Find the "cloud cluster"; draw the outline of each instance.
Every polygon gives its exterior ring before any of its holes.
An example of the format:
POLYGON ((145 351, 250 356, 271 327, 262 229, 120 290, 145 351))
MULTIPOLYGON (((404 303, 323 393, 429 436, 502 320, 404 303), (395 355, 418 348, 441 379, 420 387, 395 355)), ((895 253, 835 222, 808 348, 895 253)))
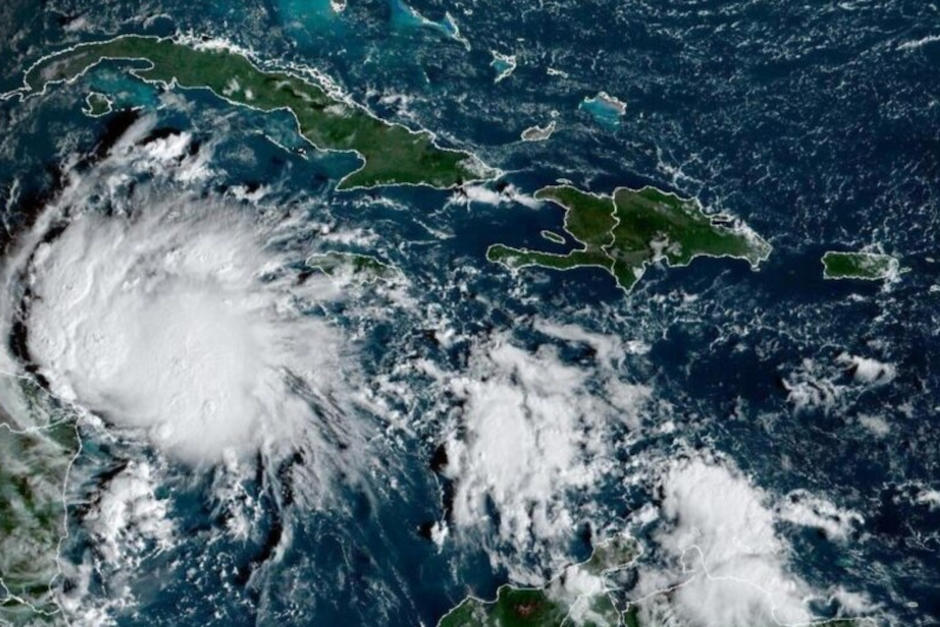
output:
MULTIPOLYGON (((627 412, 633 419, 649 397, 649 389, 622 382, 610 372, 564 363, 553 345, 545 344, 532 353, 501 336, 476 346, 466 372, 450 381, 451 392, 464 403, 460 427, 446 440, 447 474, 456 484, 453 508, 454 523, 461 529, 493 529, 498 542, 514 547, 533 550, 567 541, 582 516, 571 498, 576 491, 593 492, 613 468, 611 428, 622 423, 627 412)), ((514 573, 518 580, 538 579, 520 570, 514 573)))
POLYGON ((90 549, 84 550, 78 561, 60 560, 62 572, 71 584, 59 590, 58 602, 67 613, 72 624, 85 625, 116 624, 113 613, 130 611, 138 602, 132 591, 141 566, 150 556, 173 548, 179 540, 178 530, 170 517, 168 500, 157 496, 158 486, 164 471, 149 461, 130 461, 101 485, 88 503, 80 518, 88 533, 87 542, 90 549), (98 586, 105 587, 107 594, 100 596, 90 593, 98 586))
MULTIPOLYGON (((788 393, 787 399, 797 411, 810 410, 820 410, 830 412, 842 406, 856 396, 858 392, 891 383, 897 376, 897 367, 893 364, 869 357, 858 356, 843 352, 836 356, 833 362, 828 362, 807 358, 782 381, 783 385, 788 393), (847 395, 854 390, 856 394, 847 395)), ((882 430, 876 424, 873 430, 882 430)))
POLYGON ((258 240, 255 226, 224 206, 204 206, 186 197, 152 204, 136 215, 114 218, 85 212, 72 220, 59 237, 38 247, 28 268, 32 295, 28 308, 29 350, 55 392, 123 426, 146 430, 153 443, 189 462, 219 461, 227 450, 241 455, 269 443, 286 440, 317 420, 312 404, 336 373, 340 335, 322 321, 298 312, 288 288, 294 277, 278 274, 279 261, 258 240))
POLYGON ((144 436, 170 456, 190 464, 215 464, 228 456, 241 457, 259 451, 304 452, 312 473, 347 462, 363 439, 355 407, 357 361, 343 330, 318 312, 349 296, 342 278, 309 271, 303 262, 310 251, 296 230, 309 227, 281 212, 199 191, 193 182, 207 175, 213 146, 197 142, 187 133, 155 134, 153 118, 142 118, 125 131, 102 160, 84 172, 66 168, 67 182, 55 200, 45 207, 3 262, 4 302, 0 305, 4 335, 19 327, 24 346, 16 356, 3 350, 0 366, 14 372, 28 366, 36 370, 54 394, 106 420, 116 431, 144 436))
POLYGON ((788 567, 789 546, 776 530, 780 520, 824 529, 835 538, 843 537, 860 516, 852 512, 841 512, 832 504, 802 492, 794 494, 775 510, 770 495, 753 484, 736 470, 721 463, 694 457, 671 462, 661 482, 663 497, 660 526, 652 538, 672 567, 648 567, 641 571, 641 578, 635 594, 645 618, 653 624, 677 624, 707 627, 744 627, 754 625, 799 625, 819 620, 810 603, 829 596, 851 614, 870 612, 874 606, 862 595, 839 588, 828 594, 814 588, 788 567))

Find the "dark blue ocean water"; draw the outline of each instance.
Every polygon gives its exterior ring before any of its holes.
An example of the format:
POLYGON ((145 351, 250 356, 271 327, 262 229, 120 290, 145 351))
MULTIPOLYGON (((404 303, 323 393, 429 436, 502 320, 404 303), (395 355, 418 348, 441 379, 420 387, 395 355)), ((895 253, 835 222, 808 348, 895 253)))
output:
MULTIPOLYGON (((483 258, 487 245, 497 242, 550 249, 538 231, 561 228, 561 212, 521 207, 447 204, 448 192, 414 189, 336 194, 333 187, 355 161, 341 155, 300 157, 290 118, 233 111, 207 94, 189 92, 195 113, 157 111, 161 124, 189 129, 204 140, 221 140, 219 176, 207 193, 246 183, 277 186, 285 202, 316 202, 342 225, 382 225, 381 254, 417 279, 468 335, 513 326, 536 315, 575 319, 597 330, 650 343, 649 363, 633 375, 656 382, 657 393, 678 408, 679 431, 691 445, 720 450, 770 491, 812 490, 866 516, 848 543, 835 545, 802 528, 787 529, 795 568, 809 583, 863 590, 906 625, 940 622, 940 511, 914 499, 919 488, 940 488, 938 293, 929 289, 940 282, 940 39, 940 8, 915 1, 806 3, 716 2, 424 2, 350 1, 337 15, 324 0, 216 3, 47 1, 42 4, 9 0, 0 11, 0 91, 15 88, 27 63, 66 44, 127 32, 204 34, 234 41, 271 60, 320 68, 380 116, 433 130, 444 143, 474 151, 524 193, 563 177, 596 192, 648 183, 700 199, 707 209, 738 215, 775 246, 771 257, 755 274, 742 263, 704 258, 682 269, 652 268, 628 297, 600 270, 509 275, 483 258), (850 250, 878 244, 909 269, 895 285, 823 281, 819 259, 826 249, 850 250), (805 366, 810 359, 846 391, 835 404, 795 410, 786 386, 805 366), (897 367, 891 385, 862 387, 837 365, 841 353, 872 356, 897 367), (618 123, 599 121, 579 104, 603 90, 628 104, 618 123), (520 143, 520 131, 555 119, 558 128, 549 142, 520 143), (497 84, 491 51, 517 56, 518 68, 497 84), (858 425, 859 415, 881 415, 891 428, 880 438, 858 425), (424 224, 442 228, 454 236, 423 247, 424 224), (226 115, 228 137, 215 137, 211 119, 226 115), (234 157, 240 149, 255 156, 249 171, 234 157), (459 281, 487 299, 468 298, 459 281)), ((429 467, 435 438, 422 433, 396 463, 399 489, 368 497, 351 488, 342 508, 312 513, 273 503, 275 489, 260 480, 250 488, 269 513, 246 544, 209 543, 218 518, 202 500, 212 476, 194 479, 182 471, 166 489, 194 542, 147 560, 137 582, 142 606, 121 618, 122 624, 200 624, 431 624, 466 593, 491 594, 506 574, 490 567, 482 550, 432 545, 419 530, 441 516, 441 484, 429 467), (286 558, 247 581, 245 573, 263 562, 286 528, 293 535, 286 558), (194 563, 200 573, 181 576, 194 563)), ((119 103, 155 110, 159 94, 106 67, 27 106, 0 103, 0 194, 8 236, 55 190, 65 154, 93 150, 116 121, 81 116, 81 100, 89 88, 120 94, 119 103)), ((369 328, 367 367, 381 373, 405 353, 459 365, 468 347, 443 348, 427 341, 420 321, 392 320, 369 328)), ((624 515, 654 495, 605 490, 611 509, 624 515)), ((89 447, 87 464, 108 466, 111 453, 89 447)), ((648 447, 673 445, 650 439, 648 447)))

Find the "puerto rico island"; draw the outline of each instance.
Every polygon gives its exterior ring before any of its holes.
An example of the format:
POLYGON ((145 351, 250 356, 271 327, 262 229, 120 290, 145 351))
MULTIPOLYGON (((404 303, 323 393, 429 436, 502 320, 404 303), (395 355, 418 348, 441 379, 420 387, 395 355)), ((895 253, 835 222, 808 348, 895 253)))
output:
POLYGON ((587 561, 569 566, 557 577, 541 588, 519 588, 507 584, 499 587, 496 600, 486 601, 470 596, 439 620, 438 627, 558 627, 562 625, 588 625, 599 626, 636 625, 635 613, 630 611, 628 604, 616 594, 624 588, 618 576, 638 555, 637 543, 629 537, 617 537, 597 547, 587 561))
POLYGON ((43 92, 50 84, 73 80, 105 60, 127 61, 131 74, 145 81, 189 88, 204 88, 234 104, 251 107, 264 112, 287 109, 296 117, 300 134, 319 150, 356 151, 364 162, 363 166, 341 180, 337 189, 407 184, 444 188, 491 176, 494 172, 470 153, 438 147, 429 131, 417 131, 379 119, 361 107, 329 93, 326 89, 287 70, 269 71, 260 69, 247 57, 223 47, 185 43, 169 38, 128 35, 106 41, 81 44, 43 58, 26 71, 22 88, 8 95, 18 94, 22 97, 43 92))
POLYGON ((825 279, 841 279, 882 280, 898 275, 899 263, 897 259, 889 255, 884 254, 861 252, 847 252, 827 251, 821 259, 824 267, 823 275, 825 279))
POLYGON ((694 258, 702 256, 727 257, 747 260, 754 269, 769 256, 772 246, 744 224, 725 216, 711 216, 704 213, 697 200, 687 199, 650 187, 635 190, 624 187, 617 188, 611 195, 592 194, 568 185, 541 187, 534 197, 560 205, 565 211, 564 229, 583 246, 562 255, 495 244, 487 250, 487 259, 513 269, 535 266, 563 270, 585 267, 600 267, 610 272, 625 291, 630 291, 651 263, 661 260, 671 267, 688 265, 694 258))

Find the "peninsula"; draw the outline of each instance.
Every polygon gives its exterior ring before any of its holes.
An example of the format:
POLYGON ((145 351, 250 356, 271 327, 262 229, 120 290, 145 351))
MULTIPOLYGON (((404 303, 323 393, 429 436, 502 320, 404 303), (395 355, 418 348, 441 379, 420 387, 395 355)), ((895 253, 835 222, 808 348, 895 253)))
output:
POLYGON ((559 627, 563 625, 583 625, 615 627, 635 621, 631 608, 618 594, 624 588, 616 576, 639 555, 639 547, 634 539, 622 535, 598 546, 587 561, 569 566, 559 575, 541 588, 525 588, 503 585, 498 589, 496 599, 488 601, 469 596, 439 620, 438 627, 559 627))

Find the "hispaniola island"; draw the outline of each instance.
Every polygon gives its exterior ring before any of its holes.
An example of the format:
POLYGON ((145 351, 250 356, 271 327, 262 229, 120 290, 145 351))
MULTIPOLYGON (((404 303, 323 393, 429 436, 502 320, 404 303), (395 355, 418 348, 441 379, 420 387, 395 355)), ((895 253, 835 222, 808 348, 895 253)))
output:
POLYGON ((930 627, 940 620, 940 7, 911 0, 819 2, 494 0, 6 0, 0 14, 0 626, 633 627, 930 627))

